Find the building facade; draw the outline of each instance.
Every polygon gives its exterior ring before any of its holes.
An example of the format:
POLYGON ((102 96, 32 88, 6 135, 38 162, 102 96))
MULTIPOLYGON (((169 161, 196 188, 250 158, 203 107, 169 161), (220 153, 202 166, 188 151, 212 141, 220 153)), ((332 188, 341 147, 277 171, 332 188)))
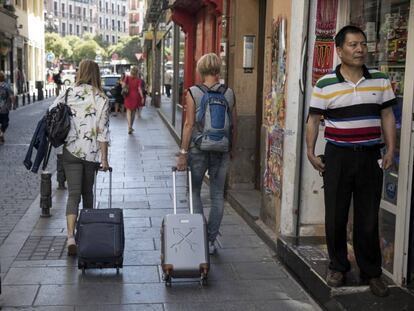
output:
POLYGON ((128 11, 129 19, 129 34, 130 36, 134 36, 138 35, 142 32, 143 28, 144 20, 144 16, 145 12, 144 7, 144 1, 142 0, 129 0, 129 13, 128 11))
POLYGON ((8 80, 13 86, 15 93, 18 94, 35 91, 35 81, 44 81, 44 24, 43 11, 44 9, 42 1, 13 0, 6 5, 7 11, 0 7, 0 14, 3 14, 0 19, 0 25, 3 21, 7 24, 0 26, 0 41, 8 43, 8 48, 6 54, 4 49, 1 48, 2 43, 0 43, 0 64, 1 70, 5 71, 8 80))
POLYGON ((97 34, 101 35, 103 40, 111 44, 116 44, 121 37, 129 35, 128 4, 128 0, 99 0, 98 5, 98 27, 97 34))
POLYGON ((13 72, 16 65, 14 57, 14 37, 18 34, 17 21, 17 17, 15 14, 14 10, 7 6, 0 5, 0 70, 4 72, 9 83, 13 83, 14 79, 13 72))
POLYGON ((63 36, 68 35, 82 36, 85 33, 90 33, 102 36, 102 40, 110 44, 116 44, 120 37, 127 36, 129 31, 127 10, 128 10, 128 0, 105 0, 101 1, 89 0, 45 0, 45 11, 46 17, 50 23, 49 27, 63 36))
MULTIPOLYGON (((322 179, 307 160, 304 132, 312 89, 315 82, 321 75, 332 71, 339 62, 333 42, 335 33, 348 23, 362 27, 367 36, 368 50, 367 66, 388 73, 399 104, 393 107, 397 125, 397 149, 394 167, 384 173, 384 185, 380 213, 380 237, 383 256, 383 273, 400 285, 414 284, 414 198, 412 194, 414 169, 414 137, 412 133, 414 102, 414 59, 408 51, 414 50, 414 0, 312 0, 308 1, 244 0, 200 1, 170 0, 171 18, 185 34, 184 45, 184 89, 200 81, 194 67, 201 54, 214 51, 224 59, 223 81, 235 90, 239 117, 238 143, 229 173, 227 197, 235 205, 248 202, 250 208, 243 214, 282 244, 291 238, 305 242, 304 249, 327 258, 324 242, 324 208, 322 179), (314 243, 306 245, 306 240, 314 243)), ((316 153, 321 155, 324 151, 323 126, 321 125, 316 153)), ((157 45, 162 43, 157 34, 157 45)), ((351 224, 348 235, 352 236, 351 224)), ((183 121, 186 114, 183 108, 183 121)))

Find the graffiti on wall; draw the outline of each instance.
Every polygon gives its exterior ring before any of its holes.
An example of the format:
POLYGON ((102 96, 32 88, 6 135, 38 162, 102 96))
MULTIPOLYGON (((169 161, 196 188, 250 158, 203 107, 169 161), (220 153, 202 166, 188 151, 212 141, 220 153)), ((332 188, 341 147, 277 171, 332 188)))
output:
POLYGON ((283 166, 283 146, 285 122, 285 111, 286 107, 285 103, 286 65, 286 28, 287 22, 284 17, 280 17, 272 22, 272 40, 271 63, 271 89, 265 98, 265 111, 264 122, 267 129, 266 148, 266 168, 264 176, 264 187, 266 192, 275 196, 281 199, 282 188, 283 166))

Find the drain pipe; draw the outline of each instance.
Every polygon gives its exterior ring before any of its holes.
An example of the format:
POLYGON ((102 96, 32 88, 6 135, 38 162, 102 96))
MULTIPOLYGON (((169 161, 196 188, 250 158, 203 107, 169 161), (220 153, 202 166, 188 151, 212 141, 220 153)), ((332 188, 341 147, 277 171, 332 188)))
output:
POLYGON ((300 90, 302 94, 302 103, 299 126, 300 138, 300 143, 297 148, 297 154, 299 155, 296 161, 296 167, 298 168, 296 173, 297 185, 295 192, 296 214, 296 220, 295 237, 300 237, 300 216, 301 194, 302 180, 301 175, 303 167, 303 150, 302 148, 305 140, 304 125, 303 121, 305 117, 306 97, 307 76, 308 54, 309 35, 310 21, 311 1, 307 1, 307 23, 305 32, 306 34, 303 41, 302 48, 302 65, 301 76, 299 82, 300 90))

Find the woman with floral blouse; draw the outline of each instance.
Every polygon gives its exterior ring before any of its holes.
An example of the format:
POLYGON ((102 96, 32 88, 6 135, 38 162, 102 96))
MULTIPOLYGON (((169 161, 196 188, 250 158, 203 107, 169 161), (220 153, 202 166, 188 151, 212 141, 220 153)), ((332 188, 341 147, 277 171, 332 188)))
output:
MULTIPOLYGON (((80 200, 82 195, 83 208, 93 208, 93 188, 96 171, 99 166, 105 171, 109 168, 108 159, 109 125, 109 115, 110 109, 109 102, 102 89, 99 68, 97 64, 90 60, 85 60, 80 63, 75 87, 68 90, 68 95, 67 104, 71 109, 73 115, 71 119, 71 128, 66 140, 63 150, 63 165, 67 179, 68 187, 68 197, 66 210, 68 242, 67 241, 68 255, 76 255, 77 249, 74 234, 80 200)), ((54 104, 65 102, 65 92, 55 100, 54 104)))

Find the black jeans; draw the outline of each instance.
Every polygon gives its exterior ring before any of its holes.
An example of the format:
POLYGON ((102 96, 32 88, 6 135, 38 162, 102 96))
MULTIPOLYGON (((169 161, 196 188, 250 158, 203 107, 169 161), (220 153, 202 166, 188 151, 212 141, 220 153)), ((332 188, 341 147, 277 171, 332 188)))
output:
POLYGON ((2 132, 5 132, 9 124, 9 114, 8 112, 6 113, 0 113, 0 122, 1 126, 0 128, 2 132))
POLYGON ((380 149, 362 150, 354 150, 336 146, 327 142, 325 153, 325 165, 324 182, 326 240, 330 259, 329 268, 336 271, 345 272, 350 271, 350 264, 347 257, 347 228, 348 216, 351 199, 353 197, 354 214, 353 225, 353 247, 357 263, 360 269, 361 277, 366 278, 378 277, 381 273, 381 254, 379 238, 378 216, 382 190, 383 172, 377 161, 380 157, 380 149))

